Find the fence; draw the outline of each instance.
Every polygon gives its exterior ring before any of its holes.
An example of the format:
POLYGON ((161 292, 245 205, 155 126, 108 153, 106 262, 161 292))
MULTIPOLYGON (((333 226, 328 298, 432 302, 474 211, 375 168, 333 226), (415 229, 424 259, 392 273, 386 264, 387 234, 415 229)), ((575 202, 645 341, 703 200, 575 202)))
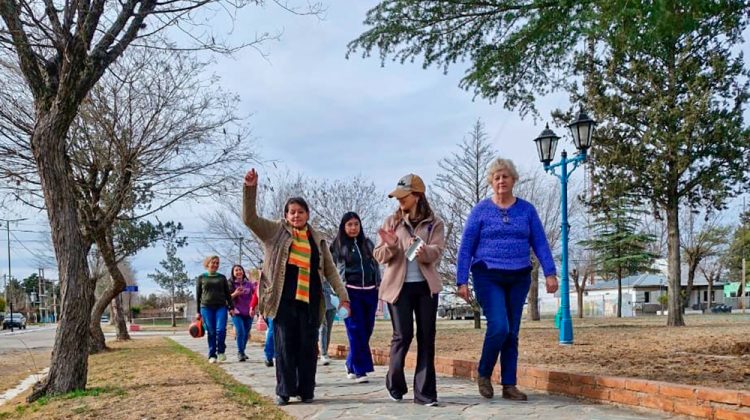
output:
MULTIPOLYGON (((142 325, 161 326, 172 326, 172 317, 149 317, 147 318, 134 318, 133 321, 134 324, 142 325)), ((176 319, 176 325, 186 325, 189 323, 187 319, 177 316, 176 319)))
MULTIPOLYGON (((598 296, 585 296, 583 300, 583 311, 584 317, 617 317, 617 297, 608 295, 600 295, 598 296)), ((558 299, 540 299, 539 304, 540 316, 547 318, 554 317, 558 310, 560 304, 558 299)), ((634 306, 627 296, 623 296, 622 317, 631 317, 636 315, 634 306)), ((576 296, 571 296, 570 303, 571 317, 578 317, 578 305, 576 296)))

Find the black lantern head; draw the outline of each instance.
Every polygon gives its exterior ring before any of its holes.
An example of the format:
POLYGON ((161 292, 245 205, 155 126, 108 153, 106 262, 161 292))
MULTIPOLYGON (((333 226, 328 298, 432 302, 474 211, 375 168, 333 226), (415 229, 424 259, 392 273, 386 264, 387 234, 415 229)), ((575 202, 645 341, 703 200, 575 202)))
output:
POLYGON ((585 153, 591 147, 593 129, 596 124, 596 122, 592 119, 581 109, 578 114, 577 118, 570 124, 568 126, 571 132, 575 146, 580 152, 585 153))
POLYGON ((557 143, 560 137, 555 134, 551 129, 550 131, 548 124, 542 132, 534 141, 536 144, 540 161, 547 167, 553 159, 556 149, 557 143))

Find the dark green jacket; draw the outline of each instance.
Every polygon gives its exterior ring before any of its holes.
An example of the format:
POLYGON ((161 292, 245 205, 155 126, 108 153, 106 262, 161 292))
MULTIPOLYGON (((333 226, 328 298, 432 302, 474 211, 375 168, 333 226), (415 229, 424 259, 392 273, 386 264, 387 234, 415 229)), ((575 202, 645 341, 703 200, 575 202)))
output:
POLYGON ((231 310, 233 306, 231 295, 228 282, 226 278, 223 274, 216 273, 212 276, 207 273, 203 273, 196 279, 196 298, 199 310, 201 306, 226 306, 231 310))

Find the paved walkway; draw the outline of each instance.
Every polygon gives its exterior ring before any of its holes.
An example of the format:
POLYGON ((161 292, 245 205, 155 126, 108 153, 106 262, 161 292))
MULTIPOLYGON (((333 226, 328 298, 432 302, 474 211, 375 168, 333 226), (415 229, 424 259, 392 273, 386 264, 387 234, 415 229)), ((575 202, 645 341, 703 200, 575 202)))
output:
MULTIPOLYGON (((597 419, 611 419, 622 420, 679 418, 648 411, 640 412, 612 406, 596 404, 565 397, 530 392, 529 402, 511 402, 498 397, 488 401, 478 395, 475 383, 465 379, 438 377, 439 407, 426 407, 411 403, 409 392, 401 402, 390 401, 384 386, 385 367, 377 365, 369 383, 357 384, 346 378, 343 360, 333 360, 329 366, 318 365, 315 403, 304 404, 293 399, 291 403, 283 408, 287 413, 298 418, 333 419, 345 418, 368 419, 449 419, 464 418, 477 419, 526 417, 530 418, 570 420, 597 419)), ((237 361, 234 343, 228 342, 228 361, 220 365, 238 381, 247 385, 257 392, 272 399, 275 395, 275 370, 263 364, 262 350, 257 343, 250 342, 247 351, 250 360, 242 364, 237 361)), ((200 354, 207 354, 206 339, 196 339, 183 335, 169 338, 200 354)), ((407 376, 407 382, 411 383, 411 378, 407 376)))

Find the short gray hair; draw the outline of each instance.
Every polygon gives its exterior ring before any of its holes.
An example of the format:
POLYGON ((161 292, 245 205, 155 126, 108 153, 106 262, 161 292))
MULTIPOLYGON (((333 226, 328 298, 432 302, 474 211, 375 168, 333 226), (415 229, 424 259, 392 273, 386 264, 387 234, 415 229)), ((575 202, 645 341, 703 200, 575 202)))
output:
POLYGON ((503 170, 507 171, 512 178, 517 182, 519 178, 519 174, 512 160, 508 159, 501 158, 497 158, 490 163, 487 172, 487 182, 491 187, 493 175, 497 172, 503 170))

